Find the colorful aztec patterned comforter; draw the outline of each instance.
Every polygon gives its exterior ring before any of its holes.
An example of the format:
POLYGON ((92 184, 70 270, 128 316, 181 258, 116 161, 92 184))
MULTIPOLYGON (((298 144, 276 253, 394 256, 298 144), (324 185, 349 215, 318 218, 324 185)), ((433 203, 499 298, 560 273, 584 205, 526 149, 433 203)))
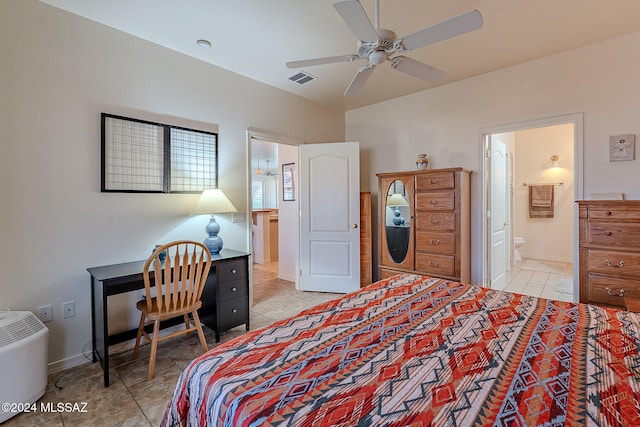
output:
POLYGON ((192 362, 183 372, 162 421, 163 426, 419 426, 640 426, 640 316, 626 312, 513 294, 445 280, 413 275, 399 275, 376 283, 344 297, 304 311, 297 316, 244 335, 215 348, 192 362))

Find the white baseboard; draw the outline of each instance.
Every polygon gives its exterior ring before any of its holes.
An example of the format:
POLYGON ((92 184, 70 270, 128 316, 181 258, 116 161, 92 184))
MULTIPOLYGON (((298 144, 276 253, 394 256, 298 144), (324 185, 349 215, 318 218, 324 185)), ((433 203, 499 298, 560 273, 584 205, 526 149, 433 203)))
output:
POLYGON ((67 358, 54 362, 48 364, 48 374, 59 372, 76 366, 91 362, 84 354, 79 354, 74 356, 67 358))
POLYGON ((526 255, 521 251, 520 250, 521 256, 523 259, 527 259, 541 261, 551 261, 558 262, 573 263, 573 259, 561 257, 540 256, 532 255, 526 255))
POLYGON ((278 278, 282 280, 290 281, 291 282, 295 282, 295 277, 293 276, 284 275, 278 274, 278 278))

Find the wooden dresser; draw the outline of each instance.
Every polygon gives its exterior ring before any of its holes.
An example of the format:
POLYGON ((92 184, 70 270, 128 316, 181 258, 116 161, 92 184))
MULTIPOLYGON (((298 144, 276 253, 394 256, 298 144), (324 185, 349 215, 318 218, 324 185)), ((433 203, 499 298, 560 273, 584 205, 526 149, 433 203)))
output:
POLYGON ((470 277, 470 171, 459 168, 378 174, 379 190, 379 278, 385 278, 403 271, 451 279, 469 283, 470 277), (402 193, 409 205, 399 207, 409 214, 402 224, 395 224, 390 216, 393 209, 387 206, 387 201, 394 193, 402 193), (402 242, 401 248, 397 243, 402 242))
POLYGON ((590 200, 577 202, 579 207, 579 302, 590 303, 621 308, 625 308, 625 297, 640 297, 640 200, 617 200, 613 201, 590 200))

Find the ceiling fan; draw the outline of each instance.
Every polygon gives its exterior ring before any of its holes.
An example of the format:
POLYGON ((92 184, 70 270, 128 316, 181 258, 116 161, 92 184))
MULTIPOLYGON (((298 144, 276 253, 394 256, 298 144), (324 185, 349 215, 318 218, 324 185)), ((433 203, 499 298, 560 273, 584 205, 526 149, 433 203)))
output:
POLYGON ((267 168, 267 169, 265 173, 266 176, 276 176, 277 178, 278 174, 276 170, 276 172, 272 172, 269 168, 269 166, 270 160, 266 160, 267 168))
POLYGON ((286 67, 295 68, 342 62, 351 62, 355 60, 366 59, 368 63, 359 69, 343 95, 348 96, 357 92, 365 83, 372 73, 376 66, 388 61, 392 68, 417 78, 434 84, 445 76, 445 72, 403 55, 396 55, 482 28, 483 20, 479 11, 475 10, 468 12, 400 38, 396 38, 396 34, 391 30, 379 28, 379 0, 375 0, 375 28, 371 23, 359 0, 345 0, 334 3, 334 7, 358 40, 358 53, 305 60, 287 62, 286 67))

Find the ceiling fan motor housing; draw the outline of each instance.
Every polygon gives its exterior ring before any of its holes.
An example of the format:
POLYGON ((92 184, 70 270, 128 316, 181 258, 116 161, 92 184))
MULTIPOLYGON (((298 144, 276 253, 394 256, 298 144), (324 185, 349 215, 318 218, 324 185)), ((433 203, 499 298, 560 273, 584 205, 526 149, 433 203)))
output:
POLYGON ((358 54, 360 58, 369 60, 370 63, 374 65, 378 65, 386 61, 389 54, 395 53, 394 48, 394 42, 396 38, 396 35, 393 31, 385 29, 376 29, 379 39, 376 41, 358 41, 358 54))

